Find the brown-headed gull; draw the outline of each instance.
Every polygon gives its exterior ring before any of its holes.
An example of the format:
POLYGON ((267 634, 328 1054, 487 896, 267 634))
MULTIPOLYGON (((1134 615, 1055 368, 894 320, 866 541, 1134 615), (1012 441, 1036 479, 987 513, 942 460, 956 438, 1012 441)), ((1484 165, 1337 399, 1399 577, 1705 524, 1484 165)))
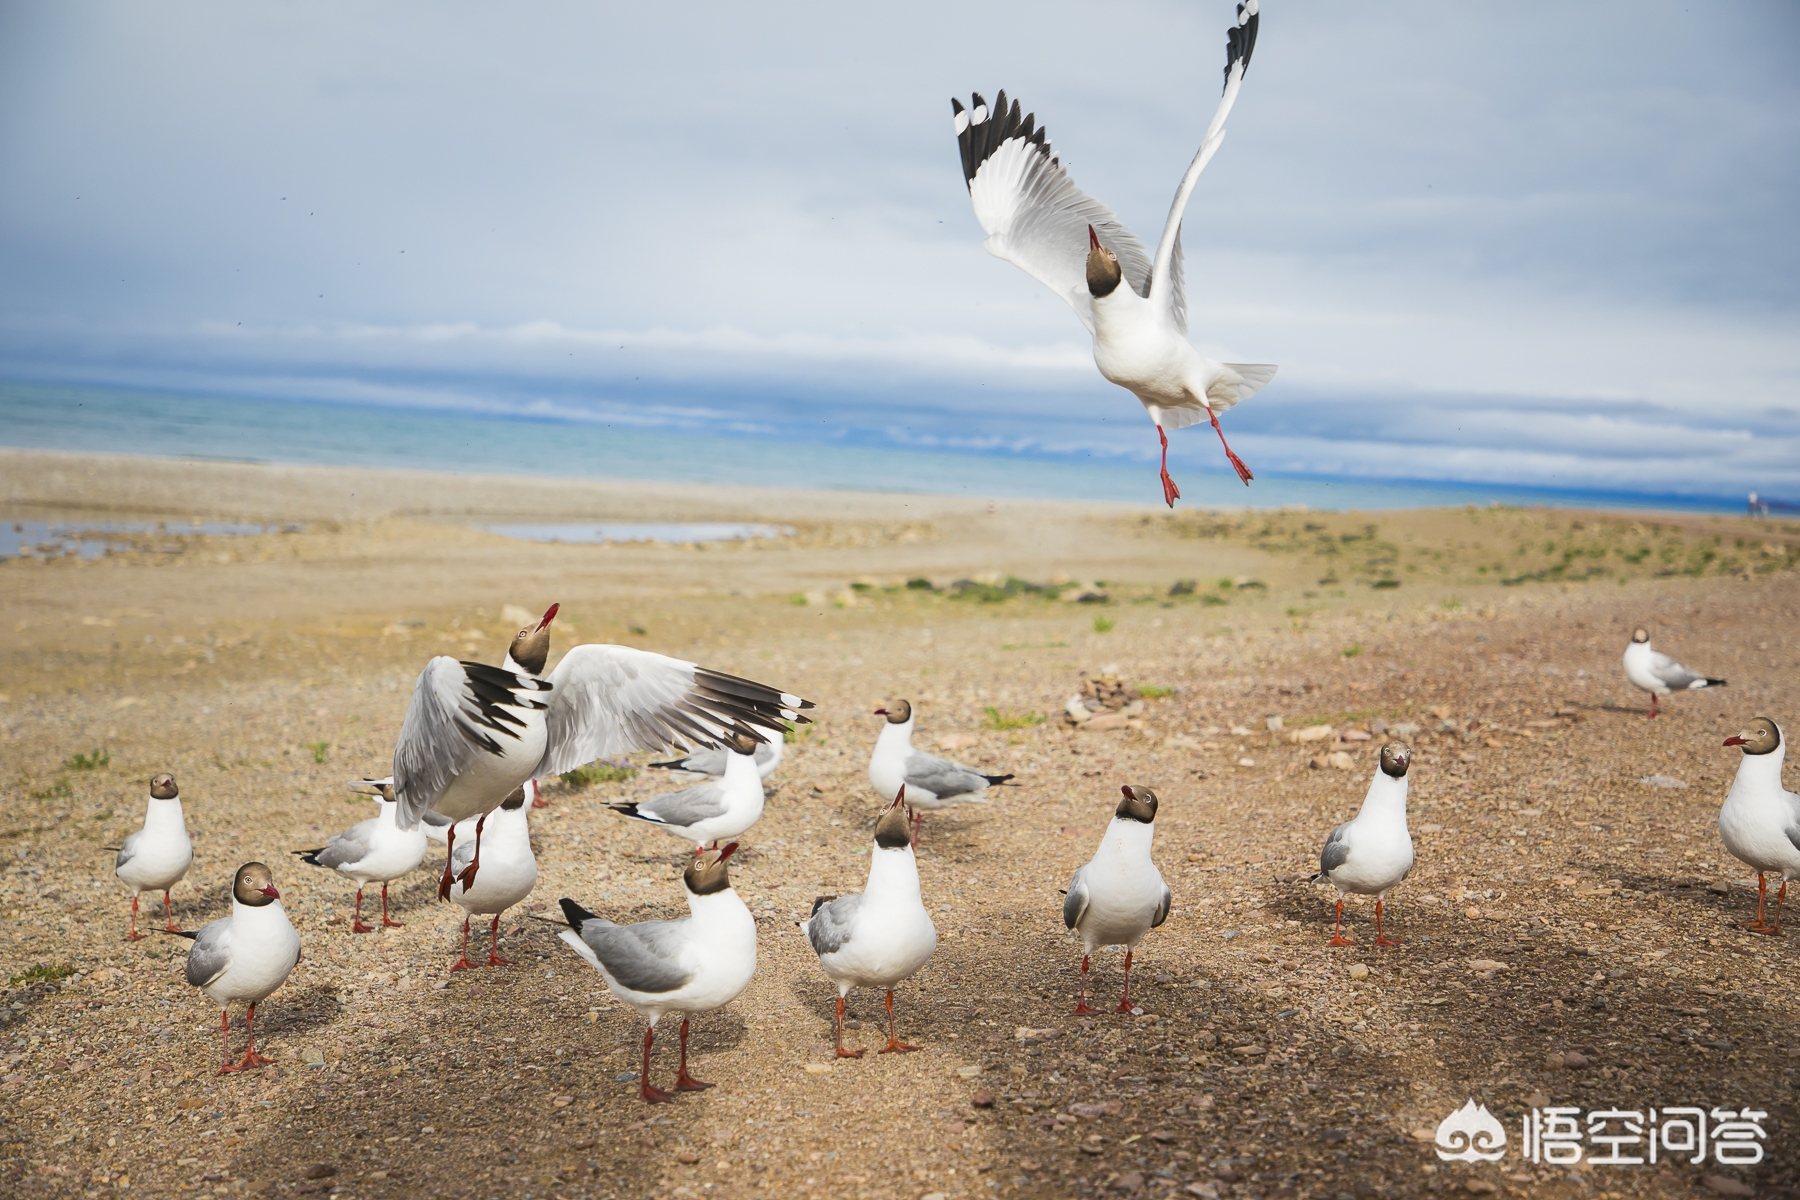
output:
POLYGON ((860 894, 815 899, 810 917, 799 925, 827 975, 837 987, 835 1027, 837 1057, 860 1057, 864 1050, 846 1050, 842 1042, 846 995, 852 987, 872 987, 884 990, 890 1037, 880 1053, 916 1050, 917 1046, 901 1042, 895 1033, 893 998, 895 986, 916 974, 930 959, 937 944, 937 933, 922 900, 917 863, 909 831, 903 787, 899 796, 881 810, 876 821, 865 890, 860 894))
POLYGON ((257 1005, 285 982, 300 959, 301 941, 285 913, 268 867, 259 861, 242 864, 234 876, 231 916, 211 922, 198 931, 176 931, 176 935, 194 940, 186 958, 185 977, 189 984, 204 991, 221 1009, 221 1034, 225 1057, 219 1075, 267 1064, 270 1060, 256 1053, 254 1046, 254 1015, 257 1005), (247 1044, 243 1060, 232 1063, 229 1043, 230 1007, 238 1002, 247 1005, 245 1016, 247 1044))
POLYGON ((1045 130, 1000 92, 992 111, 978 93, 967 110, 953 98, 953 121, 970 198, 990 253, 1017 265, 1068 303, 1092 336, 1095 362, 1103 377, 1136 395, 1156 426, 1162 451, 1161 483, 1169 507, 1181 494, 1166 469, 1167 441, 1165 430, 1210 420, 1238 477, 1248 486, 1253 474, 1226 442, 1216 415, 1259 391, 1277 373, 1274 365, 1218 362, 1201 355, 1189 342, 1180 233, 1183 215, 1195 185, 1223 139, 1225 121, 1236 100, 1255 45, 1259 23, 1258 0, 1242 0, 1228 34, 1223 96, 1171 204, 1154 259, 1108 207, 1079 190, 1052 151, 1045 130))
POLYGON ((1743 757, 1719 816, 1720 836, 1729 852, 1758 871, 1758 906, 1756 920, 1744 926, 1750 931, 1776 936, 1788 881, 1800 878, 1800 795, 1785 790, 1781 783, 1785 744, 1779 725, 1767 717, 1756 717, 1739 733, 1726 739, 1723 745, 1741 747, 1743 757), (1773 921, 1765 920, 1766 874, 1777 874, 1780 880, 1773 921))
POLYGON ((1073 1013, 1088 1014, 1100 1011, 1087 1005, 1087 985, 1090 957, 1096 949, 1117 945, 1126 947, 1123 994, 1115 1012, 1132 1012, 1129 984, 1135 948, 1149 931, 1167 921, 1173 897, 1153 861, 1152 848, 1158 801, 1153 789, 1123 784, 1119 803, 1092 859, 1076 871, 1064 896, 1063 915, 1065 926, 1079 934, 1083 945, 1079 1002, 1073 1013))
POLYGON ((869 762, 869 780, 881 799, 892 802, 904 786, 907 806, 913 812, 915 841, 922 812, 966 803, 986 803, 985 790, 1015 778, 1012 774, 988 775, 955 762, 912 748, 915 714, 908 700, 898 700, 873 712, 886 718, 869 762))
POLYGON ((467 841, 452 850, 451 872, 456 876, 449 898, 465 910, 461 954, 449 970, 456 971, 478 967, 466 957, 472 915, 491 915, 489 966, 513 965, 498 955, 498 922, 505 911, 528 898, 537 881, 537 865, 531 845, 529 818, 538 786, 536 781, 528 781, 504 800, 488 818, 486 848, 488 860, 479 876, 465 882, 463 869, 475 854, 475 844, 467 841))
POLYGON ((163 773, 153 777, 142 828, 126 837, 120 847, 106 847, 117 851, 115 875, 133 890, 128 940, 138 940, 145 936, 136 930, 140 894, 146 891, 162 891, 165 904, 166 932, 175 932, 169 890, 186 875, 192 861, 192 847, 176 782, 171 774, 163 773))
POLYGON ((1411 751, 1399 742, 1382 745, 1377 769, 1357 817, 1332 829, 1321 851, 1319 872, 1309 878, 1330 883, 1338 890, 1334 934, 1328 945, 1337 946, 1354 944, 1341 930, 1345 895, 1353 893, 1376 896, 1376 946, 1399 946, 1399 940, 1386 938, 1382 928, 1383 906, 1386 895, 1408 876, 1414 861, 1413 845, 1407 823, 1408 773, 1411 751))
POLYGON ((357 883, 352 930, 356 934, 374 932, 374 927, 362 923, 360 915, 364 887, 370 882, 381 883, 382 927, 401 928, 404 924, 390 919, 388 884, 421 865, 428 841, 423 823, 409 830, 399 828, 391 779, 353 782, 351 786, 356 789, 373 788, 379 802, 379 814, 331 837, 323 847, 291 852, 306 863, 332 870, 357 883))
POLYGON ((1705 677, 1652 648, 1648 632, 1642 628, 1637 628, 1623 655, 1623 666, 1626 677, 1635 686, 1649 693, 1652 698, 1648 716, 1652 718, 1658 716, 1658 699, 1675 691, 1695 690, 1728 685, 1725 679, 1705 677))
POLYGON ((728 735, 725 767, 718 779, 639 802, 622 802, 609 805, 610 809, 687 839, 700 848, 718 845, 719 839, 732 840, 750 829, 760 818, 764 810, 764 788, 753 756, 758 744, 745 734, 728 735))
MULTIPOLYGON (((482 818, 528 780, 565 772, 597 758, 631 751, 718 745, 734 731, 759 740, 784 735, 788 721, 807 721, 799 712, 811 702, 762 684, 628 646, 590 644, 575 646, 546 677, 551 625, 560 608, 553 603, 536 625, 519 630, 500 668, 438 656, 419 676, 394 753, 392 774, 402 829, 413 829, 430 809, 455 822, 476 816, 475 852, 463 870, 472 885, 481 865, 482 818)), ((440 898, 448 898, 452 881, 448 862, 439 886, 440 898)))
POLYGON ((714 1085, 694 1079, 687 1071, 688 1020, 691 1015, 711 1011, 731 1002, 746 988, 755 972, 757 956, 755 919, 730 884, 726 862, 738 846, 731 842, 719 851, 697 851, 682 875, 690 916, 621 926, 597 916, 567 897, 559 902, 570 928, 558 936, 603 975, 610 991, 649 1021, 642 1043, 640 1098, 647 1103, 668 1102, 674 1096, 650 1084, 650 1065, 654 1026, 666 1012, 680 1012, 680 1062, 674 1086, 675 1091, 703 1090, 714 1085))

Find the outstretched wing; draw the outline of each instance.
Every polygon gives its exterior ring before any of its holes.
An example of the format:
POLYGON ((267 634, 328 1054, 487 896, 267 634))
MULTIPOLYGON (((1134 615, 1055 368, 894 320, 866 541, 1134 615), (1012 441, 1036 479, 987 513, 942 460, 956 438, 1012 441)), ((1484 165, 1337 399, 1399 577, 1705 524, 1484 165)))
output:
POLYGON ((1117 256, 1128 284, 1142 296, 1150 293, 1150 258, 1143 244, 1125 228, 1112 211, 1077 187, 1052 151, 1044 128, 1036 126, 1034 113, 1021 116, 1017 100, 1009 106, 1002 90, 991 113, 981 94, 973 94, 969 109, 953 98, 953 123, 958 139, 965 179, 976 217, 988 236, 983 245, 992 254, 1015 264, 1065 300, 1092 334, 1092 299, 1085 280, 1090 225, 1101 242, 1117 256))
POLYGON ((739 731, 761 740, 784 733, 784 721, 808 722, 799 710, 813 707, 810 702, 765 685, 655 653, 622 646, 587 643, 569 650, 552 673, 545 754, 533 774, 539 776, 564 772, 600 757, 643 750, 717 746, 728 732, 739 731))
POLYGON ((1185 334, 1187 319, 1181 264, 1180 229, 1183 215, 1197 181, 1222 142, 1225 122, 1236 100, 1255 45, 1259 25, 1258 0, 1243 0, 1237 5, 1235 22, 1228 32, 1227 53, 1223 95, 1199 147, 1175 195, 1155 256, 1148 298, 1166 305, 1177 325, 1185 334))
POLYGON ((403 830, 416 828, 423 812, 433 807, 453 781, 482 753, 502 756, 505 739, 517 740, 524 723, 515 711, 547 706, 537 693, 550 691, 550 683, 490 666, 441 656, 431 660, 419 676, 393 756, 393 791, 399 805, 398 820, 403 830))

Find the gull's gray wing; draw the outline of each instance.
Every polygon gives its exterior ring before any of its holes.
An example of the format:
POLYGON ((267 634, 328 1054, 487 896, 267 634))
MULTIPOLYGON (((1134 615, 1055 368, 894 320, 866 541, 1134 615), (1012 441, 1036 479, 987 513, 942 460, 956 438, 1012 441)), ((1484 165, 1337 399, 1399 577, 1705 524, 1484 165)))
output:
POLYGON ((1086 865, 1075 871, 1067 890, 1063 907, 1063 917, 1066 927, 1072 929, 1076 928, 1087 910, 1090 898, 1085 878, 1086 865))
POLYGON ((206 925, 194 935, 194 943, 187 955, 185 970, 186 981, 192 986, 204 988, 219 978, 230 966, 230 918, 222 918, 206 925))
MULTIPOLYGON (((722 747, 697 751, 683 758, 666 762, 649 764, 653 767, 673 769, 716 776, 723 775, 726 765, 726 752, 722 747)), ((764 746, 759 744, 757 753, 760 761, 764 746)))
POLYGON ((588 644, 571 648, 552 673, 545 754, 533 773, 535 777, 564 772, 600 757, 670 747, 717 746, 728 732, 741 731, 759 740, 785 732, 784 721, 808 721, 799 711, 812 703, 772 687, 650 652, 616 645, 588 644))
POLYGON ((1350 849, 1346 834, 1352 822, 1345 822, 1336 827, 1328 837, 1322 849, 1320 859, 1320 875, 1327 875, 1348 860, 1350 849))
POLYGON ((1166 921, 1170 913, 1172 902, 1172 891, 1165 883, 1162 888, 1161 896, 1158 907, 1152 923, 1152 928, 1158 927, 1166 921))
POLYGON ((988 777, 972 769, 939 757, 915 750, 906 761, 904 782, 907 787, 928 791, 941 799, 981 792, 988 787, 988 777))
POLYGON ((138 845, 142 838, 142 829, 131 833, 125 837, 118 850, 115 866, 115 871, 121 869, 136 855, 138 845))
POLYGON ((379 819, 368 819, 329 839, 325 847, 305 859, 316 865, 333 869, 346 864, 352 864, 362 861, 368 854, 379 819))
POLYGON ((1667 655, 1660 652, 1652 652, 1650 671, 1661 682, 1673 690, 1685 690, 1697 682, 1705 682, 1707 677, 1684 666, 1667 655))
POLYGON ((817 955, 823 955, 836 952, 849 941, 854 920, 864 898, 860 893, 831 899, 822 898, 816 900, 812 914, 804 927, 808 940, 817 955))
POLYGON ((663 994, 679 990, 692 979, 692 972, 679 961, 686 920, 651 921, 622 926, 600 919, 583 922, 578 934, 603 965, 610 976, 626 989, 649 995, 663 994))
POLYGON ((726 807, 723 784, 716 782, 708 782, 636 803, 633 815, 661 823, 685 827, 722 814, 726 807))
POLYGON ((432 808, 454 780, 482 753, 502 756, 504 739, 517 740, 524 722, 516 712, 548 706, 537 694, 551 690, 551 683, 481 664, 440 656, 430 660, 417 681, 394 752, 392 773, 400 827, 407 830, 416 828, 424 811, 432 808))
MULTIPOLYGON (((753 761, 760 767, 766 765, 778 752, 778 747, 783 744, 780 737, 767 742, 758 744, 754 750, 753 761)), ((719 773, 723 773, 724 766, 723 751, 719 751, 721 756, 719 769, 719 773)))

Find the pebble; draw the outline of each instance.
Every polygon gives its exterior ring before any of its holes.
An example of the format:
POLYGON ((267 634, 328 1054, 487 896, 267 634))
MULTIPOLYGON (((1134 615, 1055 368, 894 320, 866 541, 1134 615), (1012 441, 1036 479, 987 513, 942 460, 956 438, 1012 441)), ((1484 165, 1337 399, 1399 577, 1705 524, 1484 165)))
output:
POLYGON ((1351 979, 1364 979, 1369 975, 1370 969, 1366 964, 1358 963, 1350 965, 1345 972, 1351 979))

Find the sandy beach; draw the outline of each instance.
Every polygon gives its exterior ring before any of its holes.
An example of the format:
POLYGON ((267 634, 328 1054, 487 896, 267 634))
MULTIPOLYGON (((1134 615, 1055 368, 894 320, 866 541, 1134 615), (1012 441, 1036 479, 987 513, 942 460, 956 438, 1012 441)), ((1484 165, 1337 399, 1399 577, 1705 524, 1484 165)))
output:
MULTIPOLYGON (((0 563, 6 817, 0 823, 0 1191, 17 1196, 1044 1197, 1393 1197, 1452 1193, 1539 1196, 1795 1193, 1800 1187, 1800 1047, 1793 939, 1749 935, 1754 876, 1719 845, 1716 813, 1741 756, 1720 742, 1756 714, 1800 727, 1796 592, 1800 523, 1487 507, 1390 513, 1218 512, 895 494, 531 480, 0 451, 0 515, 11 521, 161 523, 94 558, 38 555, 0 563), (731 873, 761 929, 759 974, 737 1002, 694 1020, 695 1073, 719 1086, 651 1109, 635 1099, 639 1021, 545 925, 516 909, 501 926, 515 966, 449 975, 462 913, 433 899, 435 855, 393 892, 404 928, 350 935, 351 884, 290 856, 373 812, 343 782, 385 772, 414 677, 433 654, 498 663, 518 618, 561 603, 551 658, 578 641, 630 643, 779 685, 816 702, 731 873), (795 925, 817 896, 861 889, 876 803, 865 773, 881 703, 896 697, 917 707, 920 745, 1018 779, 989 804, 926 818, 919 864, 941 943, 930 966, 896 995, 901 1031, 921 1052, 833 1061, 830 987, 795 925), (269 862, 306 949, 303 964, 257 1014, 265 1070, 218 1078, 218 1012, 181 978, 185 940, 123 941, 129 901, 107 850, 139 823, 151 774, 178 777, 197 858, 174 903, 184 929, 224 915, 237 863, 269 862), (1061 926, 1059 889, 1093 851, 1123 782, 1151 785, 1161 798, 1155 852, 1175 905, 1136 959, 1137 1015, 1070 1016, 1080 952, 1061 926), (1520 1116, 1548 1105, 1626 1109, 1685 1105, 1766 1111, 1765 1163, 1555 1167, 1518 1156, 1520 1116), (1374 950, 1370 905, 1349 907, 1354 947, 1329 949, 1331 892, 1306 882, 1325 834, 1360 805, 1380 743, 1415 725, 1410 814, 1419 863, 1387 909, 1401 948, 1374 950), (766 521, 791 536, 699 546, 539 544, 483 533, 485 523, 766 521), (1668 699, 1654 722, 1618 662, 1637 625, 1664 650, 1730 686, 1668 699), (1501 1118, 1516 1144, 1499 1163, 1442 1163, 1431 1147, 1437 1124, 1471 1097, 1501 1118), (1097 731, 1065 720, 1069 696, 1097 676, 1135 686, 1142 705, 1097 731), (247 537, 194 532, 220 520, 282 527, 247 537)), ((563 895, 620 921, 681 914, 682 844, 605 808, 673 785, 644 770, 620 782, 551 785, 533 823, 541 878, 527 910, 548 918, 563 895)), ((853 992, 854 1039, 876 1046, 880 996, 853 992)), ((1121 955, 1096 959, 1095 995, 1116 998, 1121 955)), ((673 1037, 659 1043, 656 1077, 674 1072, 673 1037)))

